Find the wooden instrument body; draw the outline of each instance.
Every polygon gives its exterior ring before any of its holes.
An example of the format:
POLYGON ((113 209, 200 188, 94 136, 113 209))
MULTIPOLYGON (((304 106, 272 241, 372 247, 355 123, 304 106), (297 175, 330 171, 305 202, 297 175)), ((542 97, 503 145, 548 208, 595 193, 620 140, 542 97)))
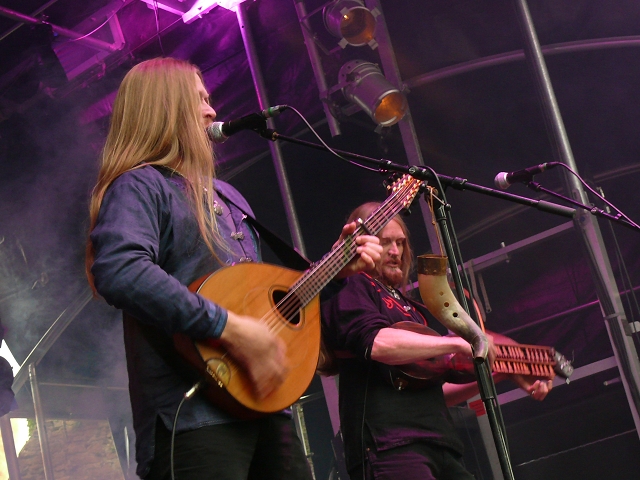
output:
POLYGON ((193 341, 183 336, 175 338, 177 348, 204 376, 209 384, 206 394, 210 401, 233 414, 243 418, 255 417, 285 409, 299 399, 310 383, 315 372, 320 345, 320 319, 319 300, 317 296, 304 306, 298 309, 293 322, 278 313, 274 296, 287 292, 300 276, 300 272, 264 263, 243 263, 223 268, 194 283, 191 288, 209 300, 238 314, 250 316, 269 322, 271 329, 286 344, 286 361, 290 370, 286 379, 277 389, 265 399, 257 400, 248 377, 240 366, 217 341, 193 341), (190 344, 195 345, 195 352, 190 344))
POLYGON ((242 263, 221 269, 191 285, 190 289, 230 311, 255 318, 269 327, 285 343, 288 374, 283 383, 266 398, 258 400, 254 394, 251 381, 243 369, 216 340, 193 341, 183 334, 174 335, 174 344, 183 357, 196 367, 207 381, 206 396, 216 405, 235 416, 243 418, 253 418, 284 409, 296 402, 309 385, 317 368, 320 346, 320 320, 319 293, 357 254, 356 237, 366 234, 375 235, 403 209, 409 207, 422 187, 422 181, 405 175, 386 188, 392 193, 366 220, 359 219, 355 231, 341 239, 330 252, 303 273, 273 265, 258 263, 242 263))

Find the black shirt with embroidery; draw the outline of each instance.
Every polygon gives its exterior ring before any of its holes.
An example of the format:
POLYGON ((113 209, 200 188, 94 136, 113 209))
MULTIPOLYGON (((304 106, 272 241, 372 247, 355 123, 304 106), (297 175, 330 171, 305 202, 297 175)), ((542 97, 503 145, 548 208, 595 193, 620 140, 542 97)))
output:
POLYGON ((372 442, 376 450, 387 450, 394 447, 419 442, 441 445, 462 453, 463 446, 455 431, 452 420, 446 405, 441 385, 437 384, 420 389, 398 390, 383 378, 378 369, 377 362, 370 360, 371 349, 378 331, 398 322, 411 321, 431 326, 438 321, 432 318, 422 305, 407 299, 400 294, 398 299, 385 287, 366 274, 359 274, 348 278, 339 292, 322 304, 323 339, 328 348, 354 357, 340 359, 339 404, 341 427, 344 442, 347 467, 350 471, 361 463, 362 455, 361 433, 364 425, 365 444, 372 442))

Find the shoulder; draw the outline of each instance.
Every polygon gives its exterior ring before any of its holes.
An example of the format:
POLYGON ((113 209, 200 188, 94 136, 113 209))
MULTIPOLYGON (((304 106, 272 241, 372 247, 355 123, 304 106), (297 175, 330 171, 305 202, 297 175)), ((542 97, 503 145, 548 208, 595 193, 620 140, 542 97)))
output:
POLYGON ((376 283, 374 279, 368 274, 363 272, 358 273, 350 276, 346 278, 347 284, 351 284, 353 288, 361 288, 376 289, 376 283))
POLYGON ((180 175, 168 168, 157 166, 146 165, 141 167, 130 170, 122 174, 114 180, 109 188, 132 190, 137 190, 145 192, 162 194, 176 191, 177 190, 184 192, 185 188, 185 179, 180 175))
POLYGON ((151 166, 146 166, 134 169, 125 172, 115 179, 110 187, 121 188, 136 188, 162 190, 166 185, 167 179, 163 174, 160 168, 156 168, 151 166))
POLYGON ((182 184, 182 178, 172 179, 163 175, 159 170, 150 166, 147 166, 127 171, 115 179, 108 188, 103 199, 103 205, 114 204, 141 204, 163 204, 167 202, 175 190, 179 189, 182 184), (172 181, 177 182, 173 187, 168 184, 172 181))
POLYGON ((234 187, 230 184, 224 181, 215 178, 214 183, 215 188, 221 193, 228 199, 244 210, 248 213, 254 216, 253 212, 250 206, 246 200, 240 192, 234 187))
POLYGON ((350 276, 343 280, 344 283, 339 292, 343 296, 360 296, 379 297, 377 293, 379 289, 376 283, 370 275, 361 272, 350 276))

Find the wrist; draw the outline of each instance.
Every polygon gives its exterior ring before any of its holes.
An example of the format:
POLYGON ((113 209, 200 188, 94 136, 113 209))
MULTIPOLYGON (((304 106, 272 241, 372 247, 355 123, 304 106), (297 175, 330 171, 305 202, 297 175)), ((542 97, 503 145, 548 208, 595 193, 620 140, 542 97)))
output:
POLYGON ((227 317, 224 328, 221 334, 218 339, 221 343, 227 345, 236 343, 238 334, 239 334, 240 320, 239 316, 234 313, 230 311, 227 311, 227 317))
POLYGON ((458 351, 455 353, 459 353, 464 354, 469 356, 473 356, 473 354, 471 346, 466 340, 460 337, 453 337, 457 339, 457 343, 458 351))

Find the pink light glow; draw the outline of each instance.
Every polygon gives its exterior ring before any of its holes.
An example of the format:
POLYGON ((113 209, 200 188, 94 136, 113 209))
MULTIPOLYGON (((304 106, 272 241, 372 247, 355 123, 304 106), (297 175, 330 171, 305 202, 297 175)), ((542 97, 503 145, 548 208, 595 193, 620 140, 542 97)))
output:
POLYGON ((182 17, 184 22, 188 24, 192 22, 196 19, 209 12, 216 5, 232 11, 234 9, 245 0, 196 0, 192 7, 182 17))

